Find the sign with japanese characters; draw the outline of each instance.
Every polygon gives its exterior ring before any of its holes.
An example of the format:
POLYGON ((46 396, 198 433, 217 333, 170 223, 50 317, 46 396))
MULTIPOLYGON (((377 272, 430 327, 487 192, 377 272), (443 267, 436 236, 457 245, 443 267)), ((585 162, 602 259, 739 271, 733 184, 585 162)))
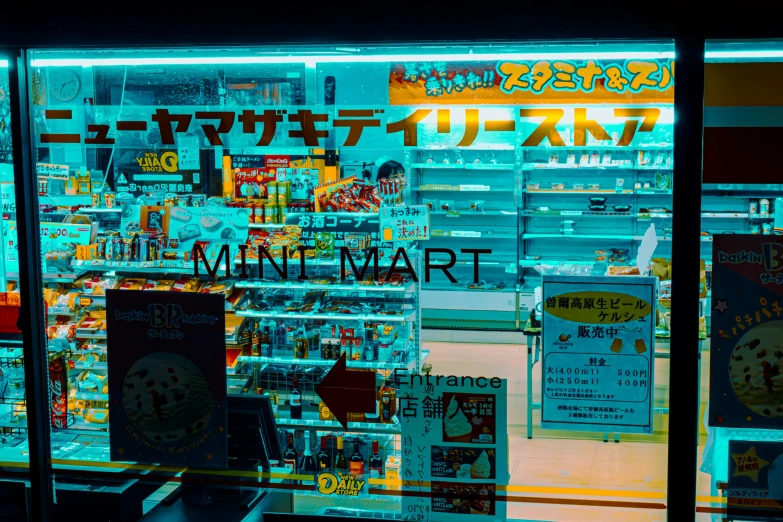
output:
POLYGON ((140 195, 147 192, 156 191, 183 195, 190 194, 198 194, 202 192, 201 175, 197 165, 195 169, 185 170, 186 164, 182 163, 178 151, 153 151, 142 150, 127 152, 120 157, 115 175, 115 187, 117 192, 125 192, 135 195, 140 195))
POLYGON ((783 513, 783 442, 760 442, 744 440, 729 440, 728 485, 726 492, 728 520, 779 520, 783 513))
MULTIPOLYGON (((342 148, 377 150, 404 147, 481 147, 505 145, 519 137, 524 147, 603 146, 625 147, 641 143, 671 143, 671 138, 656 124, 662 117, 673 118, 673 107, 649 107, 629 93, 614 93, 619 100, 614 107, 596 106, 588 94, 582 103, 572 103, 559 107, 520 106, 513 96, 506 96, 506 105, 486 106, 486 102, 479 100, 473 105, 463 104, 409 107, 405 106, 337 107, 329 112, 318 106, 294 106, 272 110, 205 111, 189 106, 132 106, 120 112, 117 106, 95 106, 103 124, 88 126, 87 132, 71 117, 75 109, 55 109, 37 108, 36 116, 47 120, 49 126, 40 128, 36 138, 40 146, 115 148, 119 149, 118 172, 143 174, 137 181, 155 184, 189 183, 172 179, 173 174, 190 172, 182 167, 177 153, 183 140, 189 142, 192 135, 198 136, 203 147, 227 147, 275 152, 286 150, 291 154, 305 155, 331 142, 342 148)), ((256 161, 232 160, 232 168, 254 168, 259 169, 309 167, 295 162, 271 166, 266 159, 262 166, 256 161)), ((192 180, 193 192, 200 181, 192 180)))
POLYGON ((379 239, 380 220, 378 214, 340 212, 342 213, 289 213, 286 217, 286 225, 301 227, 301 240, 312 241, 316 232, 334 232, 336 241, 344 241, 347 234, 369 234, 372 243, 377 243, 379 239))
POLYGON ((43 163, 36 163, 36 173, 39 178, 43 178, 67 180, 69 176, 69 169, 68 165, 47 164, 43 163))
POLYGON ((385 241, 405 241, 426 240, 430 238, 430 218, 428 205, 402 205, 392 207, 382 206, 380 210, 380 226, 382 239, 385 241))
POLYGON ((417 62, 392 64, 389 80, 389 96, 391 105, 412 105, 424 103, 469 104, 506 104, 514 102, 524 104, 559 104, 606 103, 621 104, 673 103, 674 81, 674 60, 629 60, 621 63, 592 60, 542 60, 502 60, 495 62, 417 62))
POLYGON ((109 360, 109 410, 96 410, 109 427, 111 460, 186 466, 194 468, 227 469, 227 434, 224 297, 217 294, 108 290, 106 310, 109 360))
POLYGON ((654 338, 657 277, 593 277, 544 275, 543 280, 543 312, 542 335, 543 348, 542 383, 542 428, 629 433, 652 433, 652 404, 654 385, 654 338))
POLYGON ((459 520, 465 515, 477 515, 499 521, 506 519, 506 504, 498 499, 499 493, 508 482, 507 407, 507 381, 501 378, 416 375, 397 375, 396 380, 399 402, 398 417, 402 426, 401 475, 403 493, 402 520, 429 522, 459 520))
POLYGON ((779 429, 783 424, 783 326, 783 243, 778 236, 720 234, 714 236, 713 257, 710 381, 710 426, 764 429, 779 429))

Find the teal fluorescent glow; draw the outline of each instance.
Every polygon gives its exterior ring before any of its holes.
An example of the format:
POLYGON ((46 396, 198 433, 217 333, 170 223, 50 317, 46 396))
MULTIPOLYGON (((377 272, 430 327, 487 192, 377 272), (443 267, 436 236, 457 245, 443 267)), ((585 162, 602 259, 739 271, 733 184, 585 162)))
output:
POLYGON ((783 58, 783 50, 739 50, 735 51, 708 51, 704 54, 706 59, 721 59, 744 58, 748 59, 753 58, 783 58))
POLYGON ((589 60, 664 59, 674 58, 674 52, 569 52, 564 53, 495 53, 475 54, 471 53, 449 54, 343 55, 325 55, 251 56, 237 57, 226 56, 138 58, 87 58, 81 59, 63 58, 30 60, 33 67, 81 66, 132 66, 155 65, 218 65, 241 64, 278 64, 301 63, 310 65, 317 63, 366 63, 440 61, 486 61, 509 60, 589 60))

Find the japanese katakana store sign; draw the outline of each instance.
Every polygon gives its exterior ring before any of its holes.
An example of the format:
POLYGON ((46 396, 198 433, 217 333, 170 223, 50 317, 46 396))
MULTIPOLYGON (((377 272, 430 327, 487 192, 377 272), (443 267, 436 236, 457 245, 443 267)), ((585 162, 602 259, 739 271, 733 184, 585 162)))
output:
POLYGON ((783 421, 783 325, 783 243, 777 237, 756 235, 716 235, 714 239, 713 259, 710 382, 710 426, 763 429, 779 429, 783 421))
POLYGON ((592 60, 542 60, 533 61, 515 60, 503 60, 496 62, 416 62, 392 64, 389 85, 390 104, 395 105, 410 105, 420 103, 472 103, 507 104, 512 100, 518 103, 609 103, 620 104, 643 103, 672 103, 674 86, 674 60, 630 60, 621 63, 592 60))
POLYGON ((400 407, 398 414, 402 428, 402 459, 401 474, 403 494, 402 520, 429 522, 456 520, 466 515, 477 515, 499 521, 506 519, 506 504, 499 498, 508 482, 507 403, 507 381, 499 378, 416 375, 400 375, 396 378, 400 407))
MULTIPOLYGON (((94 109, 101 114, 101 125, 89 125, 86 134, 72 117, 73 109, 38 109, 40 118, 46 118, 48 124, 37 137, 39 146, 80 146, 144 150, 145 146, 175 149, 183 142, 191 143, 195 135, 203 147, 229 147, 233 149, 255 149, 312 148, 323 147, 332 140, 339 148, 354 147, 369 149, 430 146, 449 147, 487 146, 494 144, 506 144, 520 136, 522 146, 566 146, 561 131, 575 136, 573 146, 586 146, 588 133, 600 145, 624 147, 632 145, 639 136, 651 137, 661 113, 672 111, 671 107, 615 107, 608 116, 605 109, 588 107, 594 102, 586 98, 584 107, 537 108, 513 106, 501 107, 438 106, 433 108, 393 107, 348 108, 338 107, 328 111, 319 106, 295 106, 271 110, 203 110, 189 106, 153 107, 133 106, 120 112, 116 106, 98 106, 94 109), (600 123, 591 115, 593 110, 603 110, 600 123), (610 133, 605 128, 612 124, 623 131, 610 133)), ((118 165, 135 167, 129 172, 175 172, 177 165, 176 153, 163 151, 159 154, 148 150, 131 158, 122 157, 118 165)))
POLYGON ((382 206, 380 210, 380 224, 381 236, 383 241, 402 241, 427 240, 430 236, 430 218, 428 205, 403 205, 392 207, 382 206))
POLYGON ((652 401, 654 386, 654 344, 656 289, 657 277, 611 277, 545 276, 543 280, 543 304, 542 427, 546 429, 560 429, 633 433, 652 433, 652 401))
POLYGON ((729 440, 728 487, 726 491, 728 520, 779 520, 783 513, 783 443, 729 440))

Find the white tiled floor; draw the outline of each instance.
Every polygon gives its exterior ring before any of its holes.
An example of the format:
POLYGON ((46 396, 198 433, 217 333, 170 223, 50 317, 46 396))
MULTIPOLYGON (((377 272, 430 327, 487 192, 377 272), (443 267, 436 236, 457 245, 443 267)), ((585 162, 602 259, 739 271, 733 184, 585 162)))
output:
MULTIPOLYGON (((611 519, 626 522, 666 521, 666 510, 650 506, 665 504, 667 466, 666 421, 658 415, 655 434, 651 436, 623 436, 620 443, 603 443, 602 434, 589 434, 545 431, 535 428, 532 441, 526 438, 526 346, 518 345, 442 343, 431 342, 424 344, 431 354, 428 360, 433 366, 433 374, 485 376, 507 378, 509 385, 509 443, 511 478, 509 496, 521 500, 508 503, 508 519, 539 521, 605 521, 611 519), (607 503, 611 506, 568 505, 579 500, 607 503), (642 509, 630 507, 615 507, 612 503, 640 503, 648 507, 642 509)), ((656 406, 668 403, 668 361, 658 360, 656 364, 656 406)), ((533 390, 540 390, 540 376, 535 370, 533 390)), ((538 418, 535 414, 533 426, 538 426, 538 418)), ((538 391, 533 395, 538 401, 538 391)))

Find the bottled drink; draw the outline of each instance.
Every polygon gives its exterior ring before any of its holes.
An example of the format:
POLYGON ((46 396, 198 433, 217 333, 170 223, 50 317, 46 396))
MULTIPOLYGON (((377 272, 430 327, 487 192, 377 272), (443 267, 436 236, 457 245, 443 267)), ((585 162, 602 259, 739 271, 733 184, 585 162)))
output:
MULTIPOLYGON (((315 474, 317 471, 316 462, 312 454, 310 443, 310 432, 305 430, 305 441, 304 454, 301 462, 300 469, 303 474, 315 474)), ((314 481, 302 481, 306 484, 312 484, 314 481)))
POLYGON ((272 356, 272 341, 270 333, 270 326, 264 326, 263 333, 260 339, 260 355, 268 357, 272 356))
POLYGON ((350 458, 349 465, 349 471, 351 475, 359 477, 363 476, 365 471, 364 466, 365 466, 363 457, 360 450, 360 441, 354 441, 354 451, 350 458))
POLYGON ((293 384, 292 388, 290 392, 290 415, 291 419, 302 419, 302 397, 301 392, 298 386, 298 379, 295 375, 293 378, 293 384))
POLYGON ((321 445, 320 450, 317 456, 318 464, 320 470, 325 470, 330 468, 332 464, 332 458, 327 448, 327 437, 322 436, 321 441, 321 445))
POLYGON ((343 437, 339 436, 337 438, 337 448, 335 457, 334 462, 334 467, 335 471, 340 472, 348 472, 349 469, 346 457, 344 452, 343 437))
POLYGON ((296 473, 297 469, 297 464, 298 456, 296 451, 293 445, 293 434, 289 432, 287 435, 287 447, 284 453, 284 467, 290 469, 292 474, 296 473))
POLYGON ((372 453, 369 459, 370 478, 382 478, 383 474, 383 460, 382 460, 378 450, 378 441, 372 441, 372 453))
POLYGON ((297 332, 294 342, 295 349, 294 350, 294 358, 305 359, 309 358, 309 342, 307 338, 305 329, 301 327, 297 332))
POLYGON ((396 412, 396 390, 392 388, 388 379, 387 379, 384 385, 379 392, 379 408, 380 422, 385 423, 393 423, 393 417, 396 412))
POLYGON ((262 336, 261 334, 259 321, 255 321, 253 330, 251 336, 251 355, 256 356, 262 355, 260 352, 260 341, 262 336))

